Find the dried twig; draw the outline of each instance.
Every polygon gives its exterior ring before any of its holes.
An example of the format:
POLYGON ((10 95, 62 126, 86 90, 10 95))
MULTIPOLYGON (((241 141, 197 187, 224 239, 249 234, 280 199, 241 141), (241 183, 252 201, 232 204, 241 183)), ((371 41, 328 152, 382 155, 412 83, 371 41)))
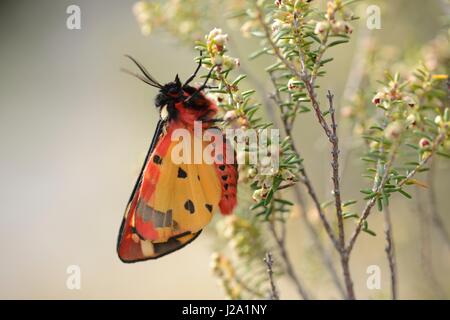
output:
MULTIPOLYGON (((263 13, 260 7, 256 6, 258 10, 258 18, 263 29, 266 35, 267 40, 274 53, 290 71, 300 79, 301 79, 304 84, 317 118, 331 143, 332 131, 321 113, 319 104, 317 100, 314 88, 314 84, 318 69, 315 67, 320 65, 323 53, 319 55, 319 57, 315 62, 313 75, 309 75, 306 69, 298 70, 295 65, 285 58, 277 46, 273 41, 269 28, 265 22, 263 13)), ((353 284, 351 280, 348 264, 348 256, 345 247, 345 241, 343 232, 340 232, 338 241, 325 214, 310 180, 304 168, 303 167, 300 171, 304 184, 318 212, 325 230, 332 242, 335 248, 340 253, 344 277, 346 280, 347 294, 347 298, 354 299, 353 284)), ((285 129, 288 136, 291 136, 291 127, 285 124, 285 129)), ((297 155, 300 155, 294 144, 293 143, 293 148, 297 155)), ((303 67, 305 61, 301 61, 303 67)), ((342 231, 343 227, 339 230, 342 231)))
POLYGON ((396 262, 395 247, 394 243, 392 226, 391 215, 389 207, 385 206, 383 211, 384 219, 384 224, 385 238, 386 242, 385 251, 387 255, 389 266, 391 278, 391 292, 392 300, 397 300, 398 291, 397 288, 397 283, 398 283, 396 262))
MULTIPOLYGON (((441 132, 435 140, 432 145, 431 149, 423 158, 420 162, 414 169, 410 171, 404 179, 398 183, 398 187, 401 187, 407 183, 421 168, 426 165, 436 152, 438 147, 442 142, 445 138, 446 135, 445 132, 441 132)), ((358 224, 353 233, 347 246, 348 254, 352 251, 356 240, 367 218, 370 214, 372 209, 376 202, 377 198, 376 196, 370 199, 366 204, 361 216, 358 224)), ((390 170, 396 157, 397 151, 400 143, 401 142, 397 141, 392 148, 391 155, 388 161, 384 167, 384 173, 378 186, 374 191, 376 193, 380 193, 383 189, 388 179, 390 174, 390 170)))
POLYGON ((330 142, 332 146, 332 160, 331 164, 333 171, 332 178, 334 187, 333 192, 335 203, 336 212, 338 224, 338 241, 336 248, 340 255, 341 264, 343 272, 344 280, 347 292, 347 299, 355 299, 353 284, 349 268, 349 256, 345 246, 345 233, 342 212, 342 206, 339 177, 339 142, 337 134, 337 126, 335 116, 335 111, 333 101, 334 97, 329 90, 327 96, 329 104, 329 111, 331 119, 331 125, 328 124, 323 115, 318 102, 316 96, 313 86, 309 81, 304 82, 306 88, 317 118, 330 142))
MULTIPOLYGON (((350 254, 358 237, 367 218, 370 214, 372 209, 377 201, 377 197, 375 195, 367 202, 362 212, 361 216, 357 225, 352 235, 351 236, 346 248, 347 253, 350 254)), ((389 159, 384 166, 384 171, 383 175, 377 188, 375 184, 378 179, 375 179, 374 188, 374 192, 379 193, 384 187, 388 180, 390 173, 392 167, 397 155, 397 151, 399 146, 399 141, 393 145, 389 159)))
MULTIPOLYGON (((349 256, 345 247, 345 232, 342 211, 342 205, 340 187, 339 164, 339 141, 337 133, 337 126, 335 116, 335 111, 333 101, 334 96, 329 90, 327 96, 329 104, 329 111, 331 119, 331 130, 326 125, 324 128, 331 144, 332 144, 332 160, 331 164, 333 173, 332 175, 333 185, 334 186, 333 193, 335 201, 335 205, 338 225, 338 231, 339 239, 341 264, 343 271, 344 279, 346 287, 348 299, 355 299, 354 289, 349 267, 349 256)), ((322 115, 322 119, 326 122, 322 115)))
MULTIPOLYGON (((346 294, 335 268, 331 257, 324 247, 319 235, 315 228, 310 221, 310 219, 307 215, 303 215, 303 221, 313 241, 315 247, 320 256, 321 256, 326 267, 330 273, 334 284, 343 298, 346 294)), ((306 172, 304 166, 301 170, 302 176, 301 182, 310 190, 310 196, 314 199, 316 199, 316 207, 319 213, 323 211, 321 206, 317 207, 318 201, 313 188, 306 172)), ((294 183, 294 194, 297 203, 301 208, 301 212, 306 212, 305 202, 298 184, 294 183)), ((271 80, 275 88, 275 92, 271 96, 272 100, 278 105, 282 105, 282 100, 280 94, 276 88, 276 84, 274 76, 271 73, 271 80)), ((286 136, 292 137, 292 133, 294 118, 289 124, 286 118, 282 118, 282 123, 286 136)), ((293 140, 292 143, 292 147, 295 153, 300 157, 299 151, 297 149, 293 140)), ((293 184, 288 184, 277 189, 281 190, 292 185, 293 184)))
MULTIPOLYGON (((307 214, 302 214, 302 219, 310 236, 313 241, 313 244, 320 257, 321 257, 326 268, 329 272, 333 283, 342 297, 345 298, 346 296, 346 292, 342 284, 342 282, 338 274, 334 265, 333 260, 330 254, 324 245, 316 229, 311 222, 307 214)), ((296 200, 300 207, 300 211, 303 213, 306 212, 306 208, 304 204, 305 203, 301 192, 297 184, 293 189, 296 200)))
MULTIPOLYGON (((285 229, 282 232, 281 237, 278 233, 275 226, 275 222, 272 220, 269 224, 269 229, 273 236, 276 242, 282 258, 285 265, 286 272, 288 276, 295 284, 300 296, 307 301, 309 299, 309 295, 304 287, 304 286, 296 274, 293 267, 285 245, 285 229)), ((282 224, 282 228, 287 228, 286 227, 285 224, 282 224)))
POLYGON ((235 275, 234 278, 235 282, 240 286, 242 287, 242 289, 253 295, 257 298, 262 299, 265 297, 262 293, 254 289, 247 285, 246 281, 243 280, 239 277, 235 275))
POLYGON ((271 287, 270 298, 272 300, 279 300, 279 297, 277 289, 274 282, 273 275, 273 268, 272 270, 273 263, 272 254, 269 252, 267 252, 264 261, 266 263, 267 267, 267 271, 271 287))

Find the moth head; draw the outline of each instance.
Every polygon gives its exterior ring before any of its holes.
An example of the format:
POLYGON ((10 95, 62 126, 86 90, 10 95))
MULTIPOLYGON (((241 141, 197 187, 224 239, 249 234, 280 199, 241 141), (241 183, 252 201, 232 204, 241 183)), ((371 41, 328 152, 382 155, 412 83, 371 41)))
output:
MULTIPOLYGON (((206 87, 206 83, 211 75, 211 73, 214 68, 210 70, 210 72, 207 77, 204 84, 198 88, 194 88, 188 84, 194 79, 202 64, 201 58, 194 73, 183 83, 180 81, 178 73, 173 81, 163 85, 158 82, 155 78, 150 75, 143 65, 142 65, 129 55, 126 56, 135 63, 142 73, 142 75, 133 73, 127 70, 122 70, 136 77, 151 86, 160 89, 155 99, 155 106, 161 109, 166 106, 170 109, 174 107, 176 103, 184 102, 183 106, 187 108, 196 107, 199 100, 204 100, 204 95, 200 92, 206 87)), ((201 51, 199 55, 202 55, 201 51)), ((200 103, 201 106, 204 103, 200 103)))

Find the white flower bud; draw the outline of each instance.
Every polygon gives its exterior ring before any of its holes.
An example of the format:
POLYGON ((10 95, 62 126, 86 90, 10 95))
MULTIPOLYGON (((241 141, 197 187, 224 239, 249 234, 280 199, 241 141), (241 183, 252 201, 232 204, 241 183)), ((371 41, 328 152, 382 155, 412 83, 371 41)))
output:
POLYGON ((213 38, 216 44, 222 46, 228 41, 228 35, 226 34, 221 34, 217 35, 213 38))
POLYGON ((317 23, 315 27, 315 31, 313 31, 317 34, 321 34, 325 32, 329 27, 329 23, 326 21, 321 21, 317 23))
POLYGON ((222 29, 218 28, 214 28, 214 29, 210 31, 208 38, 212 39, 216 37, 217 35, 222 34, 222 29))
POLYGON ((395 139, 399 137, 402 131, 402 125, 397 121, 394 122, 389 124, 385 130, 385 136, 389 139, 395 139))
POLYGON ((416 123, 416 118, 414 114, 411 114, 407 116, 406 120, 409 126, 410 125, 415 125, 416 123))
POLYGON ((216 65, 221 66, 223 64, 223 60, 224 60, 222 56, 221 55, 217 55, 213 57, 212 62, 216 65))
POLYGON ((231 121, 236 119, 237 118, 237 114, 236 110, 229 110, 231 111, 227 111, 224 116, 224 120, 227 121, 231 121))

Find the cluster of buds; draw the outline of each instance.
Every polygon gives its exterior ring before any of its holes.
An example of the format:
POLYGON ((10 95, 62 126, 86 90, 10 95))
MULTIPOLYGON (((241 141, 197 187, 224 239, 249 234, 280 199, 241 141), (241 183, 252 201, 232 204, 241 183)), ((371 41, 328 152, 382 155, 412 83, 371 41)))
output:
POLYGON ((224 290, 227 297, 232 300, 239 299, 241 298, 241 287, 235 280, 235 270, 231 262, 227 257, 222 254, 216 252, 212 254, 210 263, 211 269, 214 275, 219 279, 219 283, 224 290))
POLYGON ((200 14, 204 12, 209 13, 207 9, 209 6, 207 2, 200 4, 200 1, 195 0, 196 4, 186 5, 181 5, 180 0, 153 1, 147 0, 138 0, 133 7, 133 12, 143 35, 149 35, 155 28, 163 28, 179 39, 190 43, 200 38, 203 33, 202 21, 198 18, 200 14))
POLYGON ((206 37, 206 44, 207 50, 211 58, 211 62, 215 65, 219 66, 219 68, 232 69, 240 66, 240 60, 235 58, 230 57, 224 54, 226 51, 226 45, 229 39, 227 34, 223 33, 222 29, 214 28, 206 37))
POLYGON ((207 47, 210 54, 213 55, 219 54, 224 52, 226 43, 228 40, 228 35, 223 33, 222 29, 216 28, 214 28, 206 37, 207 47))
POLYGON ((353 31, 353 30, 349 23, 345 21, 336 21, 336 22, 331 24, 331 30, 333 33, 334 34, 343 34, 343 33, 347 34, 351 34, 353 31))
POLYGON ((233 278, 235 274, 235 270, 230 260, 224 255, 220 253, 216 252, 211 255, 211 257, 210 266, 213 273, 215 275, 219 277, 228 278, 233 278))
POLYGON ((232 253, 231 259, 220 253, 214 253, 211 258, 211 268, 214 274, 219 278, 220 284, 223 288, 228 298, 237 299, 242 299, 244 295, 248 298, 248 294, 255 296, 255 292, 259 292, 259 289, 248 290, 248 285, 242 286, 241 279, 254 276, 253 268, 262 265, 262 257, 267 250, 261 235, 260 226, 258 222, 251 221, 237 215, 232 215, 220 220, 216 225, 218 233, 226 242, 232 253))
POLYGON ((241 111, 237 109, 233 109, 226 112, 223 118, 225 122, 226 122, 234 129, 240 129, 244 130, 249 128, 249 122, 246 116, 241 111))
POLYGON ((393 102, 403 101, 407 105, 412 108, 412 107, 416 106, 415 100, 409 95, 404 94, 400 89, 400 84, 396 81, 390 81, 388 87, 387 87, 376 93, 372 99, 372 103, 378 106, 383 105, 385 109, 389 109, 390 104, 393 102))
POLYGON ((290 26, 289 24, 281 20, 277 19, 275 19, 271 26, 272 33, 275 33, 282 29, 289 28, 290 26))
POLYGON ((256 226, 245 219, 236 215, 228 216, 220 221, 217 225, 218 232, 226 239, 230 247, 233 251, 237 258, 247 258, 259 253, 258 249, 262 247, 260 232, 256 226))
POLYGON ((396 121, 389 123, 385 130, 385 137, 390 140, 393 140, 398 139, 401 135, 404 129, 404 126, 402 122, 400 121, 396 121))
POLYGON ((154 16, 153 11, 154 13, 154 6, 153 6, 149 3, 145 1, 140 1, 136 3, 135 3, 133 7, 133 12, 140 27, 142 35, 149 35, 152 31, 152 21, 154 16))
POLYGON ((263 174, 258 174, 258 168, 251 168, 248 173, 248 176, 256 181, 256 185, 258 188, 254 192, 252 197, 254 201, 258 202, 262 200, 266 199, 267 196, 273 184, 275 178, 279 178, 283 181, 290 183, 297 180, 296 175, 290 170, 285 168, 281 169, 277 172, 273 171, 273 174, 267 174, 268 170, 270 173, 270 169, 264 168, 266 174, 262 175, 263 174))
POLYGON ((329 1, 327 4, 327 8, 324 21, 319 21, 316 23, 314 32, 323 39, 330 31, 334 34, 351 34, 353 30, 351 26, 348 22, 348 20, 352 19, 353 15, 346 12, 344 12, 343 3, 339 0, 329 1), (340 12, 342 17, 342 21, 337 19, 337 13, 340 12))
POLYGON ((263 186, 259 189, 255 190, 252 196, 252 199, 256 202, 258 202, 262 200, 266 199, 269 192, 269 188, 267 188, 263 186))

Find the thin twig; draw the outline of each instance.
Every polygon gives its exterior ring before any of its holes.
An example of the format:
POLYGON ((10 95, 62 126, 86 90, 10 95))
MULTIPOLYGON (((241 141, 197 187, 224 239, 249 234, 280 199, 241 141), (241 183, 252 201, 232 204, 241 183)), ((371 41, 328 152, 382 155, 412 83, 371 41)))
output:
MULTIPOLYGON (((283 55, 278 47, 274 42, 272 38, 271 32, 268 26, 264 20, 264 14, 261 8, 257 4, 256 6, 258 19, 263 29, 266 36, 267 40, 273 51, 276 56, 281 60, 284 65, 300 79, 304 80, 309 79, 308 75, 301 72, 287 59, 283 55)), ((326 232, 330 238, 334 245, 339 252, 339 244, 329 223, 325 216, 325 215, 309 178, 305 170, 301 168, 300 172, 303 177, 303 181, 307 189, 308 193, 312 199, 316 208, 317 208, 320 218, 324 226, 326 232)), ((305 85, 308 84, 310 88, 307 92, 313 91, 311 83, 308 81, 304 81, 305 85)), ((290 130, 287 133, 288 136, 292 137, 290 130)), ((293 147, 295 152, 300 155, 298 151, 293 147)), ((318 106, 317 102, 314 97, 316 106, 318 106)))
MULTIPOLYGON (((332 176, 333 184, 334 188, 333 193, 335 201, 335 205, 338 224, 338 232, 340 249, 341 265, 343 270, 344 280, 346 287, 348 299, 355 299, 354 289, 349 267, 349 257, 345 247, 345 232, 342 211, 342 206, 340 186, 339 165, 339 141, 337 133, 337 127, 335 115, 335 110, 333 102, 334 95, 329 90, 327 95, 329 106, 329 111, 331 119, 331 131, 328 126, 324 126, 324 130, 330 130, 330 132, 326 132, 330 142, 332 145, 332 160, 331 164, 333 173, 332 176)), ((326 121, 322 118, 326 125, 326 121)))
POLYGON ((332 145, 332 160, 331 164, 333 171, 332 177, 334 188, 333 193, 335 200, 336 213, 337 217, 338 225, 339 233, 338 231, 341 249, 345 248, 345 236, 343 220, 342 213, 342 207, 340 187, 339 166, 339 141, 337 133, 337 126, 335 118, 335 111, 333 101, 334 96, 329 90, 327 96, 329 104, 329 111, 331 119, 331 134, 329 135, 329 139, 332 145))
POLYGON ((302 75, 292 63, 286 58, 284 56, 281 52, 279 47, 275 44, 272 38, 272 34, 271 31, 268 26, 264 20, 264 13, 260 6, 256 4, 257 16, 257 17, 264 31, 267 40, 274 53, 290 71, 297 75, 299 79, 303 76, 302 75))
MULTIPOLYGON (((291 261, 286 249, 284 236, 280 237, 277 232, 274 221, 270 221, 269 225, 269 229, 273 236, 276 242, 282 258, 285 265, 286 272, 289 277, 295 284, 300 295, 304 300, 308 300, 309 296, 300 280, 297 276, 292 265, 291 261)), ((286 228, 284 224, 282 224, 282 228, 286 228)), ((283 230, 283 235, 286 233, 283 230)))
POLYGON ((430 212, 433 223, 435 227, 438 231, 442 237, 448 248, 450 248, 450 236, 448 232, 445 227, 445 224, 438 211, 437 206, 437 202, 435 189, 434 184, 434 173, 436 169, 435 160, 430 164, 430 169, 428 173, 427 173, 428 195, 430 212))
POLYGON ((397 300, 397 294, 398 296, 397 287, 398 280, 396 262, 395 247, 394 243, 392 226, 391 215, 390 210, 388 206, 384 206, 383 214, 384 218, 384 227, 386 244, 385 249, 387 256, 390 271, 391 293, 392 300, 397 300))
POLYGON ((279 300, 279 297, 277 289, 274 282, 273 275, 273 268, 272 270, 273 263, 272 254, 269 252, 267 252, 264 261, 266 263, 267 267, 267 271, 271 287, 270 298, 272 300, 279 300))
MULTIPOLYGON (((366 220, 370 214, 371 210, 374 206, 377 200, 377 196, 374 196, 367 202, 364 208, 358 223, 350 239, 346 248, 347 253, 350 254, 366 220)), ((374 192, 379 193, 384 187, 387 182, 390 175, 390 172, 397 155, 397 151, 399 146, 398 140, 394 145, 391 151, 391 154, 388 161, 384 166, 384 172, 379 184, 378 187, 374 187, 374 192)))
MULTIPOLYGON (((348 103, 357 92, 363 82, 366 68, 368 46, 368 42, 370 39, 370 30, 365 25, 364 19, 361 19, 361 21, 356 39, 355 51, 351 64, 351 68, 348 73, 345 88, 342 95, 341 103, 348 103)), ((355 140, 351 133, 354 127, 350 126, 349 131, 343 136, 341 132, 341 137, 349 137, 350 139, 341 143, 340 148, 341 153, 340 154, 340 175, 344 177, 346 176, 346 171, 348 167, 350 156, 354 147, 353 142, 355 140)), ((339 123, 342 115, 339 111, 336 115, 338 124, 339 123)))
MULTIPOLYGON (((317 118, 324 130, 328 138, 332 144, 337 143, 337 136, 332 134, 335 129, 330 129, 328 124, 325 120, 320 109, 320 106, 317 100, 314 88, 314 84, 326 46, 325 46, 328 36, 328 32, 321 43, 321 46, 313 67, 313 72, 310 76, 305 67, 305 61, 301 59, 302 71, 298 70, 295 65, 286 58, 274 42, 269 28, 264 20, 264 15, 262 10, 258 5, 256 6, 259 21, 266 35, 267 40, 274 53, 288 69, 302 81, 306 89, 317 118)), ((347 292, 347 298, 351 299, 355 299, 349 268, 349 256, 345 246, 345 240, 342 220, 339 231, 339 240, 337 239, 321 206, 313 187, 303 167, 300 171, 304 183, 310 196, 313 201, 326 232, 341 257, 341 261, 347 292)), ((286 134, 291 137, 291 127, 285 124, 286 134)), ((335 181, 338 183, 339 173, 338 168, 335 181)), ((337 190, 339 196, 336 201, 340 203, 340 190, 337 190)), ((293 151, 299 154, 295 147, 293 143, 293 151)), ((342 210, 340 207, 337 212, 339 214, 342 210)), ((337 218, 342 219, 342 214, 337 218)))
POLYGON ((329 272, 334 285, 336 287, 342 298, 346 298, 346 292, 343 286, 340 278, 337 273, 333 260, 330 254, 324 245, 316 229, 311 222, 309 216, 303 213, 307 211, 304 203, 303 196, 297 184, 293 189, 296 200, 300 207, 300 211, 302 212, 302 219, 308 232, 310 236, 313 241, 313 244, 320 257, 322 257, 323 262, 326 268, 329 272))
MULTIPOLYGON (((433 156, 436 152, 438 147, 442 142, 445 138, 446 135, 445 132, 441 132, 435 140, 432 145, 431 150, 427 153, 416 167, 408 173, 406 177, 396 185, 399 187, 401 187, 407 183, 419 170, 423 168, 433 156)), ((372 209, 376 202, 378 196, 374 196, 367 202, 357 225, 348 243, 347 248, 349 254, 352 250, 356 240, 361 231, 365 221, 370 214, 372 209)), ((397 140, 392 149, 390 158, 384 167, 384 173, 378 186, 374 191, 376 194, 380 193, 383 189, 388 180, 390 174, 390 170, 396 157, 397 152, 400 142, 397 140)))
POLYGON ((235 275, 234 279, 236 283, 240 285, 242 288, 242 289, 255 296, 256 297, 261 299, 265 297, 262 293, 255 290, 248 286, 245 281, 244 281, 239 277, 235 275))
POLYGON ((433 259, 431 247, 430 226, 430 210, 426 210, 430 206, 429 202, 424 204, 424 200, 422 198, 422 194, 417 186, 416 189, 416 193, 415 202, 412 206, 412 210, 416 210, 418 214, 419 223, 420 231, 420 247, 421 265, 424 276, 429 281, 432 288, 435 293, 437 298, 444 299, 446 298, 446 294, 437 277, 433 267, 433 259))
MULTIPOLYGON (((311 222, 309 217, 304 214, 302 220, 306 227, 317 251, 322 258, 326 268, 327 268, 330 273, 334 284, 343 298, 347 295, 343 287, 340 279, 334 266, 331 256, 324 247, 319 235, 317 231, 311 222)), ((302 193, 298 184, 294 182, 294 195, 299 206, 301 206, 301 212, 306 212, 305 202, 302 196, 302 193)), ((299 180, 311 191, 310 194, 313 199, 315 198, 318 203, 314 190, 307 176, 306 169, 302 166, 301 172, 302 176, 299 180)), ((271 97, 276 104, 281 106, 282 100, 280 93, 276 88, 276 81, 274 76, 271 72, 270 77, 275 90, 271 97)), ((292 130, 295 117, 288 123, 287 118, 282 118, 282 123, 286 136, 292 137, 292 130)), ((297 149, 294 140, 291 144, 293 150, 300 159, 300 155, 297 149)), ((279 188, 289 187, 293 184, 287 184, 279 188)), ((317 204, 316 207, 320 213, 322 210, 321 206, 317 207, 317 204)))

